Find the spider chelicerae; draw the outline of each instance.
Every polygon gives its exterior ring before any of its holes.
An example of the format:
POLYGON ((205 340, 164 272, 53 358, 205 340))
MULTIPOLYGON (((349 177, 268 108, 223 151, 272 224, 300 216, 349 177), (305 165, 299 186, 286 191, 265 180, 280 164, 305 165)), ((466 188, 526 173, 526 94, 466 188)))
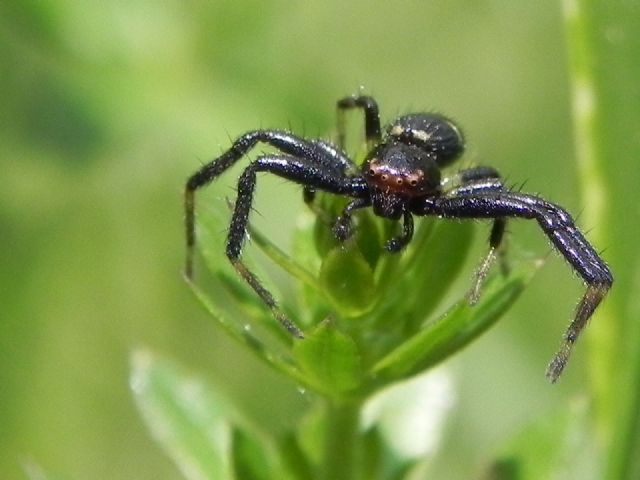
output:
POLYGON ((474 285, 469 296, 471 304, 477 300, 482 283, 497 255, 509 216, 536 220, 554 246, 585 282, 587 289, 564 336, 564 343, 547 368, 547 378, 556 382, 567 362, 572 348, 583 328, 612 285, 613 279, 610 269, 576 226, 571 216, 560 207, 534 195, 511 191, 506 187, 493 167, 481 166, 461 170, 450 178, 442 178, 441 170, 459 158, 464 149, 464 139, 460 130, 450 119, 434 113, 414 113, 398 117, 381 130, 378 105, 372 97, 359 95, 343 98, 337 102, 338 122, 337 145, 321 139, 307 139, 282 130, 261 129, 248 132, 236 139, 227 151, 201 168, 187 180, 185 191, 187 257, 185 273, 188 279, 193 277, 193 252, 195 244, 195 192, 215 179, 244 156, 258 143, 267 144, 281 153, 261 155, 248 165, 239 178, 236 199, 227 239, 226 254, 236 271, 252 288, 287 330, 295 337, 302 339, 304 334, 281 310, 273 296, 241 260, 241 253, 246 234, 258 172, 268 172, 302 185, 304 201, 311 205, 318 190, 352 198, 334 223, 333 232, 338 240, 345 241, 352 233, 352 215, 356 210, 371 207, 377 216, 403 221, 401 234, 388 240, 384 247, 391 253, 399 252, 411 241, 414 230, 413 216, 435 216, 445 218, 494 219, 489 239, 489 251, 477 271, 474 285), (356 166, 343 150, 345 136, 344 115, 350 108, 363 110, 368 151, 362 166, 356 166))

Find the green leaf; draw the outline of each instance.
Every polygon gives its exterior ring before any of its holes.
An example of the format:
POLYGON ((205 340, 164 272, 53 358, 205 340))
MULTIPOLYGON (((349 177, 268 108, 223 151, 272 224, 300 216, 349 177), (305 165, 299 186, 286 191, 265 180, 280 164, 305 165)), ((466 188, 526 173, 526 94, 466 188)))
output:
POLYGON ((465 346, 495 323, 510 307, 530 280, 537 268, 537 263, 529 263, 521 266, 508 277, 494 276, 487 282, 484 294, 476 306, 470 306, 465 298, 436 321, 428 324, 416 334, 380 360, 372 369, 373 374, 396 380, 401 377, 415 374, 440 362, 465 346))
POLYGON ((406 252, 400 255, 387 255, 381 260, 376 276, 378 280, 377 288, 379 305, 369 314, 375 318, 376 326, 386 332, 391 324, 400 331, 402 336, 406 336, 406 332, 415 332, 435 309, 458 278, 472 243, 475 230, 473 222, 463 222, 441 221, 435 223, 429 219, 422 219, 416 233, 406 252))
MULTIPOLYGON (((316 277, 316 281, 319 285, 318 275, 321 265, 321 260, 315 244, 315 227, 318 221, 314 213, 309 210, 305 210, 299 216, 296 222, 296 228, 294 233, 292 249, 293 255, 297 262, 316 277)), ((331 313, 330 302, 323 291, 304 283, 298 285, 297 300, 299 308, 298 317, 302 325, 316 325, 331 313), (319 300, 321 293, 323 302, 319 300)))
POLYGON ((364 314, 375 305, 376 295, 373 272, 367 261, 353 243, 348 242, 343 246, 337 247, 329 251, 322 264, 320 275, 320 282, 332 304, 343 316, 352 317, 364 314))
POLYGON ((398 281, 397 275, 398 267, 404 267, 416 264, 415 259, 416 254, 424 248, 433 233, 435 224, 432 218, 418 218, 415 234, 411 242, 407 247, 406 251, 400 254, 385 254, 377 266, 375 274, 377 288, 379 292, 383 293, 389 286, 396 286, 398 281))
POLYGON ((214 276, 229 295, 236 306, 253 321, 259 321, 270 313, 268 309, 255 292, 238 276, 236 272, 220 271, 216 271, 214 276))
MULTIPOLYGON (((225 251, 226 235, 224 226, 228 225, 230 218, 227 209, 222 202, 216 201, 214 205, 209 206, 201 205, 195 207, 198 214, 196 220, 196 245, 198 250, 201 254, 207 268, 212 272, 221 270, 230 272, 234 271, 225 255, 225 251)), ((200 265, 196 264, 194 268, 197 277, 200 265)))
POLYGON ((423 244, 416 242, 408 253, 407 258, 403 260, 403 268, 412 271, 412 275, 403 277, 403 285, 400 289, 403 296, 402 306, 406 306, 406 313, 412 317, 412 328, 416 328, 420 324, 432 313, 456 279, 464 265, 474 238, 475 226, 472 222, 441 221, 432 231, 426 227, 426 239, 423 244))
POLYGON ((185 477, 190 480, 219 480, 234 479, 231 462, 231 428, 228 420, 229 414, 229 405, 221 397, 206 389, 202 383, 192 378, 188 378, 173 365, 166 362, 159 361, 148 352, 138 351, 132 358, 132 370, 130 384, 137 405, 147 425, 155 439, 174 462, 185 477))
POLYGON ((321 262, 315 243, 315 230, 318 219, 313 212, 306 210, 299 214, 296 220, 295 228, 293 236, 292 248, 293 256, 305 269, 315 274, 319 269, 321 262))
POLYGON ((177 366, 167 361, 159 360, 147 351, 137 351, 132 358, 132 369, 130 383, 138 408, 155 439, 172 459, 187 479, 192 480, 212 479, 216 480, 249 479, 253 480, 290 479, 290 475, 282 468, 274 440, 256 425, 243 416, 225 396, 204 384, 200 379, 186 374, 177 366), (268 472, 267 476, 257 472, 268 472))
POLYGON ((314 201, 313 209, 315 216, 312 233, 313 243, 319 256, 323 257, 331 250, 337 247, 340 243, 332 232, 332 228, 336 220, 343 210, 346 205, 346 200, 338 196, 320 193, 314 201))
POLYGON ((226 332, 237 341, 246 347, 269 366, 282 373, 296 380, 304 383, 304 379, 301 374, 289 358, 282 356, 270 351, 259 339, 253 336, 250 329, 245 329, 242 324, 238 322, 230 321, 218 307, 211 300, 204 292, 193 283, 189 283, 189 285, 196 296, 203 306, 226 332))
POLYGON ((299 264, 261 233, 253 228, 249 228, 250 236, 258 247, 273 261, 296 279, 313 288, 317 291, 321 290, 320 286, 317 282, 315 276, 299 264))
MULTIPOLYGON (((221 283, 221 290, 225 290, 241 303, 245 307, 250 307, 244 311, 249 314, 250 318, 255 319, 255 306, 262 303, 258 296, 248 284, 240 278, 225 254, 225 228, 221 228, 221 225, 227 225, 229 221, 228 215, 223 214, 229 209, 220 207, 204 211, 198 217, 197 229, 198 249, 202 256, 208 269, 221 283)), ((282 298, 277 285, 273 283, 260 267, 260 263, 252 261, 253 248, 244 248, 242 256, 243 263, 259 278, 261 283, 278 299, 282 298)), ((209 294, 217 305, 226 306, 228 299, 224 297, 223 292, 214 290, 209 294)), ((288 338, 284 333, 281 327, 274 322, 269 322, 265 324, 277 337, 288 338)), ((263 305, 261 309, 266 313, 267 307, 263 305)))
POLYGON ((321 392, 336 396, 355 390, 360 384, 362 380, 362 369, 360 356, 355 342, 347 335, 336 328, 332 321, 326 320, 316 327, 314 331, 303 340, 295 343, 293 350, 294 356, 302 369, 308 383, 321 392))

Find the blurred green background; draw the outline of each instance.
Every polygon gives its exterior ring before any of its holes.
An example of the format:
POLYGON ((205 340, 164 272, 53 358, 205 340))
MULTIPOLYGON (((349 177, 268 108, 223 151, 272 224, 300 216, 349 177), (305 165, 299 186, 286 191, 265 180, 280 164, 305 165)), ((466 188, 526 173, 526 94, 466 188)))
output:
MULTIPOLYGON (((152 441, 136 411, 127 385, 130 353, 141 345, 178 360, 230 393, 274 429, 286 428, 306 406, 295 387, 266 369, 224 336, 192 297, 181 276, 184 252, 181 194, 187 176, 229 145, 229 138, 256 127, 291 128, 310 136, 333 134, 335 99, 362 90, 378 98, 384 120, 409 110, 437 109, 460 121, 470 142, 463 164, 484 163, 497 167, 513 185, 527 181, 526 190, 540 193, 578 215, 589 208, 589 197, 579 196, 573 143, 567 55, 561 8, 557 2, 464 1, 458 0, 375 2, 196 1, 4 1, 0 9, 0 165, 2 184, 0 191, 0 478, 20 478, 22 466, 33 462, 64 478, 176 479, 180 474, 152 441)), ((556 348, 582 287, 563 260, 553 254, 518 303, 496 327, 450 362, 456 376, 458 403, 447 429, 434 478, 466 478, 481 470, 508 437, 538 418, 555 414, 584 393, 588 349, 582 342, 560 384, 550 387, 543 374, 556 348)), ((606 238, 610 243, 598 245, 615 270, 630 282, 637 255, 622 257, 617 245, 638 235, 637 173, 622 163, 608 166, 606 183, 620 180, 627 192, 612 193, 627 207, 622 226, 604 232, 605 225, 582 224, 592 238, 606 238)), ((304 208, 298 188, 279 180, 261 178, 254 223, 286 247, 297 212, 304 208)), ((512 222, 510 243, 544 257, 551 249, 536 225, 512 222)), ((225 208, 223 198, 233 194, 233 173, 211 189, 201 207, 225 208)), ((479 225, 476 254, 483 252, 487 226, 479 225)), ((637 129, 626 147, 639 151, 637 129)))

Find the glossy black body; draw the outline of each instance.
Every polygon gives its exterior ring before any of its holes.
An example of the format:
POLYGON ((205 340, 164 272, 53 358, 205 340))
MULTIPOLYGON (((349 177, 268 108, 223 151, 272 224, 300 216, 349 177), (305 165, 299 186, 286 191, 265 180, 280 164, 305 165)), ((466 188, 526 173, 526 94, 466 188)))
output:
POLYGON ((609 268, 575 225, 574 220, 565 210, 537 196, 511 191, 504 186, 497 171, 491 167, 481 166, 460 171, 451 178, 443 179, 441 168, 448 166, 464 152, 464 138, 458 127, 450 119, 437 114, 417 113, 400 116, 388 125, 382 134, 377 103, 369 96, 353 96, 338 100, 338 146, 320 139, 306 139, 282 130, 254 130, 239 137, 225 153, 204 166, 188 179, 185 192, 187 252, 186 275, 191 279, 195 231, 194 227, 195 191, 212 181, 242 157, 258 143, 269 144, 281 153, 261 156, 248 165, 239 178, 235 205, 228 235, 226 254, 238 272, 251 286, 288 330, 296 337, 303 338, 303 333, 282 312, 271 294, 242 262, 240 257, 245 237, 258 172, 269 172, 304 186, 304 201, 313 202, 315 191, 319 190, 352 198, 336 221, 333 230, 338 239, 345 240, 351 235, 351 216, 355 210, 371 207, 377 216, 403 221, 402 233, 386 242, 386 250, 397 253, 410 242, 413 234, 413 216, 435 216, 447 218, 493 219, 493 227, 489 238, 490 250, 478 271, 470 300, 477 300, 481 284, 495 258, 504 233, 507 218, 516 217, 535 220, 558 251, 570 264, 587 285, 587 290, 565 335, 564 344, 549 366, 547 374, 552 381, 557 380, 565 365, 577 337, 611 286, 614 279, 609 268), (355 107, 364 112, 365 131, 369 152, 362 166, 357 167, 344 152, 344 112, 355 107))

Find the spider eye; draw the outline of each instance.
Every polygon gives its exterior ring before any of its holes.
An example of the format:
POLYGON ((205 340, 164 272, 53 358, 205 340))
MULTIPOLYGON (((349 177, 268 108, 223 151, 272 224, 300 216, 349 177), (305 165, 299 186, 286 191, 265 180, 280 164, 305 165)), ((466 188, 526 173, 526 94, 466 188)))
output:
POLYGON ((402 185, 403 181, 401 178, 397 178, 396 182, 398 185, 402 185))
POLYGON ((370 168, 368 172, 369 174, 369 175, 373 176, 377 173, 376 172, 372 167, 371 170, 370 168))
POLYGON ((385 181, 388 179, 388 175, 386 174, 382 174, 381 177, 382 180, 385 181))
POLYGON ((410 185, 414 187, 417 186, 418 182, 416 179, 413 179, 410 181, 410 185))

